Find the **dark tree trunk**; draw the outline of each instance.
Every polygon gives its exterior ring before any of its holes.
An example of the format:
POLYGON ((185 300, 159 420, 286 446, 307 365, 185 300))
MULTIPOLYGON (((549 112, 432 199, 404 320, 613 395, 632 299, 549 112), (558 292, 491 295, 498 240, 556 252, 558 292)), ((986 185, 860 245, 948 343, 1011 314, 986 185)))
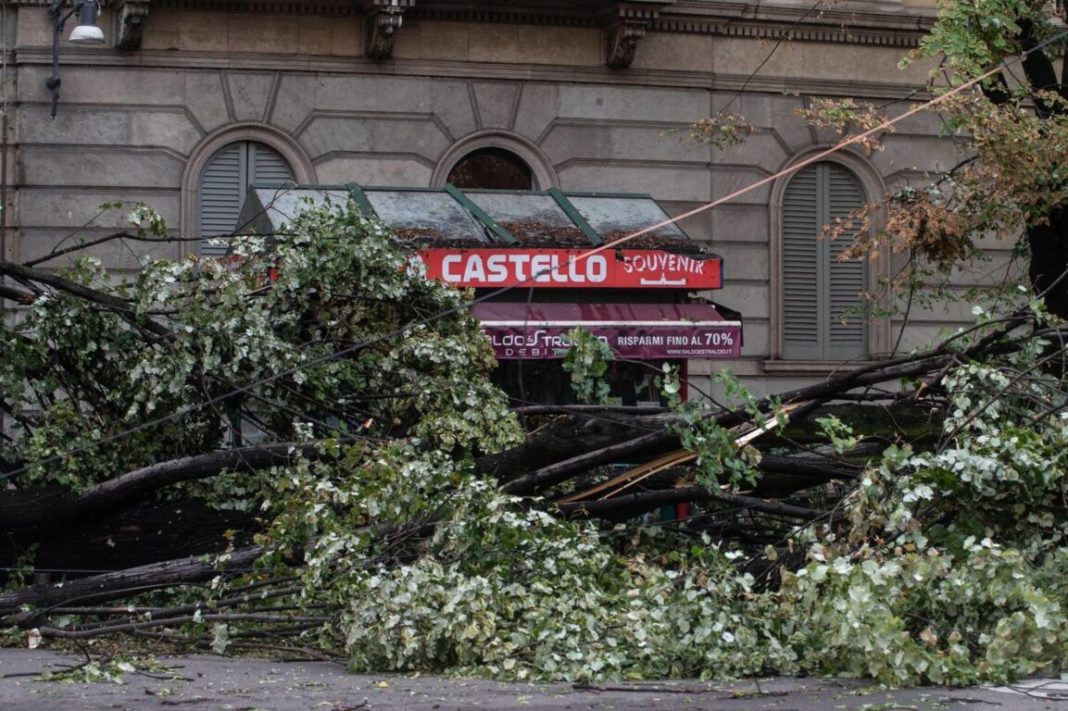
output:
POLYGON ((226 572, 238 574, 245 572, 263 552, 257 547, 235 550, 224 564, 218 565, 200 555, 142 566, 67 582, 61 586, 49 583, 36 585, 0 594, 0 614, 11 614, 25 605, 40 607, 108 601, 126 598, 171 585, 204 581, 226 572))
POLYGON ((63 488, 0 490, 0 531, 82 519, 126 506, 159 490, 177 483, 210 478, 224 471, 253 471, 287 463, 297 456, 318 457, 319 442, 300 443, 279 443, 216 451, 153 464, 88 487, 76 496, 63 488))
MULTIPOLYGON (((1035 293, 1043 295, 1049 311, 1062 318, 1068 318, 1068 227, 1068 215, 1064 204, 1051 211, 1043 223, 1030 225, 1025 232, 1031 253, 1029 275, 1035 293)), ((1052 57, 1040 48, 1040 38, 1034 21, 1025 17, 1019 19, 1021 48, 1026 52, 1023 57, 1023 68, 1032 92, 1035 114, 1041 118, 1052 119, 1064 113, 1063 106, 1047 100, 1037 92, 1055 92, 1063 99, 1068 99, 1068 89, 1058 77, 1052 57)))
POLYGON ((188 499, 175 501, 145 502, 118 512, 82 520, 7 531, 0 534, 0 567, 11 567, 19 562, 31 564, 36 570, 48 572, 57 580, 131 567, 199 554, 222 552, 232 543, 236 547, 249 546, 253 534, 262 528, 255 516, 246 512, 212 509, 202 500, 188 499))
POLYGON ((675 419, 672 414, 641 416, 607 412, 597 415, 575 415, 559 418, 527 437, 522 444, 500 453, 483 457, 477 461, 476 468, 480 473, 494 477, 503 482, 515 480, 526 474, 555 463, 567 460, 582 454, 612 446, 617 443, 632 440, 653 430, 662 431, 665 422, 675 419))
POLYGON ((1050 213, 1048 223, 1031 226, 1026 233, 1031 253, 1030 258, 1029 275, 1035 293, 1044 295, 1045 302, 1050 311, 1061 318, 1068 319, 1068 208, 1063 206, 1050 213))
POLYGON ((559 504, 555 507, 565 516, 574 518, 581 517, 627 518, 671 504, 690 502, 717 501, 742 509, 774 514, 805 520, 814 520, 825 516, 826 512, 819 510, 761 498, 709 490, 699 485, 659 491, 635 492, 604 500, 559 504))

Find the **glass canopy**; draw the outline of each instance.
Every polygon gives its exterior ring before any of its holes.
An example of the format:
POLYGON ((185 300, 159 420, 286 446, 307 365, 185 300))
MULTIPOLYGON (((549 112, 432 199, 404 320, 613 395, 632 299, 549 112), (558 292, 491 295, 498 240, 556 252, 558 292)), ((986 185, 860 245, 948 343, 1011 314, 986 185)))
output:
MULTIPOLYGON (((443 189, 347 186, 301 186, 251 185, 239 222, 241 231, 265 235, 277 233, 284 225, 305 210, 331 205, 341 206, 352 200, 359 208, 385 222, 403 241, 422 247, 468 248, 498 246, 525 248, 581 248, 606 244, 670 219, 662 207, 648 195, 618 194, 565 193, 558 191, 462 191, 450 185, 443 189)), ((675 224, 666 224, 625 244, 628 249, 664 249, 691 253, 704 251, 675 224)))

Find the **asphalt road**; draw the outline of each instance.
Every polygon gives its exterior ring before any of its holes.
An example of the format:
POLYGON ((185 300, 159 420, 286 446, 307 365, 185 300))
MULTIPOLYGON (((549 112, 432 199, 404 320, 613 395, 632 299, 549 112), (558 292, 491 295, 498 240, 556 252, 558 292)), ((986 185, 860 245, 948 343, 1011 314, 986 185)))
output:
POLYGON ((0 711, 23 711, 101 709, 213 709, 299 711, 318 709, 325 711, 394 710, 506 709, 515 711, 633 709, 809 711, 839 709, 862 711, 984 709, 1068 709, 1068 681, 1036 680, 1008 688, 882 690, 851 680, 781 678, 725 684, 670 682, 610 684, 584 690, 567 684, 521 684, 422 676, 349 674, 339 665, 317 662, 291 663, 203 656, 161 659, 168 669, 147 673, 126 673, 124 684, 41 681, 35 675, 80 663, 79 659, 40 650, 0 649, 0 711))

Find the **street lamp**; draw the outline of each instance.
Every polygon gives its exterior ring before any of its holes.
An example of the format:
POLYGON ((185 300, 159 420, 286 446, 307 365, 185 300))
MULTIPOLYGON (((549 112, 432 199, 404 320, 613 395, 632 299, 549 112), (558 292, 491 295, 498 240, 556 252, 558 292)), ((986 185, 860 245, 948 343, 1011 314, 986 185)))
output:
POLYGON ((53 0, 48 11, 53 23, 53 60, 52 73, 45 85, 52 93, 51 118, 55 118, 57 111, 61 81, 59 74, 59 54, 61 37, 66 22, 73 14, 78 13, 79 21, 69 37, 71 43, 84 45, 101 44, 105 42, 104 32, 95 24, 101 7, 99 0, 73 0, 71 9, 64 13, 63 8, 66 0, 53 0))

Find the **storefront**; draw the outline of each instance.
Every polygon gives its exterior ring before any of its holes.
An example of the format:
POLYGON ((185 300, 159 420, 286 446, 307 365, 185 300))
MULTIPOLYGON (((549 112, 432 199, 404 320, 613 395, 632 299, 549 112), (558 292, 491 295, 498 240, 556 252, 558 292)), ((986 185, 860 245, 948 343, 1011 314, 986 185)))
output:
POLYGON ((699 248, 675 224, 667 224, 618 246, 609 246, 613 241, 669 219, 659 203, 645 195, 563 193, 559 191, 507 191, 363 187, 353 184, 343 186, 252 186, 240 220, 243 229, 269 235, 308 204, 344 204, 351 196, 366 213, 377 216, 414 249, 425 265, 428 277, 477 292, 472 314, 480 320, 501 365, 496 377, 517 403, 557 403, 570 401, 571 393, 560 364, 570 344, 567 333, 581 326, 609 346, 615 357, 608 374, 613 403, 630 405, 659 400, 653 381, 665 360, 685 370, 690 360, 738 359, 742 351, 742 327, 740 315, 701 296, 722 286, 723 260, 699 248))

